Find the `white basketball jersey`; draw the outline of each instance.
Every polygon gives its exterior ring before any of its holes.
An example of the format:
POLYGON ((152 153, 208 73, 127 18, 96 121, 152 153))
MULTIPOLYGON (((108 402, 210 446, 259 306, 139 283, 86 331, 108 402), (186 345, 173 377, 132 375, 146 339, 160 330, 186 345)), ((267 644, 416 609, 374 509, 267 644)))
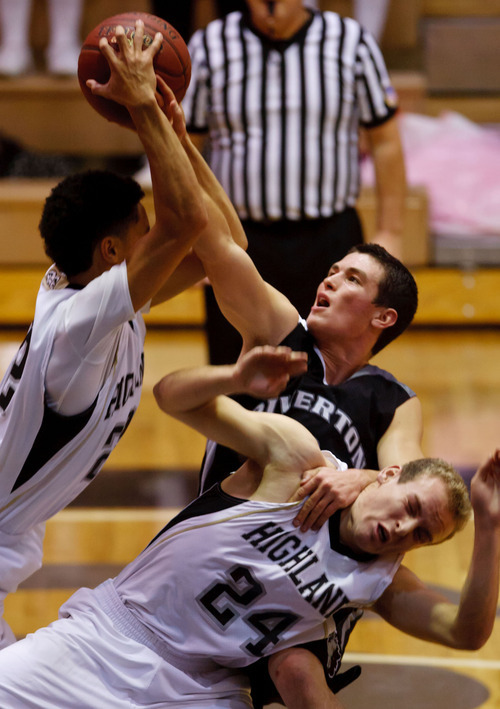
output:
MULTIPOLYGON (((143 348, 145 328, 142 316, 134 313, 128 288, 126 265, 124 263, 106 272, 82 289, 71 288, 55 268, 50 269, 43 280, 37 299, 34 320, 26 337, 0 385, 0 529, 15 534, 51 517, 75 498, 97 474, 128 425, 139 403, 143 376, 143 348), (71 323, 71 312, 83 314, 82 321, 90 323, 89 337, 101 347, 108 346, 102 376, 102 383, 94 401, 85 412, 72 416, 62 416, 47 406, 46 373, 55 335, 65 318, 71 323)), ((68 369, 73 358, 68 356, 68 369)))
POLYGON ((341 608, 371 604, 379 597, 390 583, 401 561, 401 556, 355 559, 347 555, 335 539, 334 523, 324 525, 319 532, 301 532, 292 524, 300 506, 296 503, 277 504, 258 501, 242 501, 227 495, 217 485, 193 502, 165 528, 137 558, 122 571, 114 581, 117 592, 125 606, 167 646, 169 658, 182 667, 205 657, 227 667, 243 667, 270 653, 299 644, 327 637, 334 628, 333 614, 341 608))

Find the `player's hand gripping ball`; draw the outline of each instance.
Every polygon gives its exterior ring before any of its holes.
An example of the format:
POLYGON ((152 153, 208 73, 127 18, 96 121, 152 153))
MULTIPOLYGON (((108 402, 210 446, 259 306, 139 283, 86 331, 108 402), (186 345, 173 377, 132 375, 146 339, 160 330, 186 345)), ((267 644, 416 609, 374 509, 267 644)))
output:
POLYGON ((116 102, 93 94, 86 84, 87 79, 93 79, 102 84, 106 84, 110 76, 110 70, 106 59, 98 48, 101 37, 106 37, 111 47, 119 51, 115 36, 116 27, 121 24, 127 37, 132 38, 135 31, 135 22, 139 19, 144 22, 144 46, 151 44, 157 32, 161 32, 163 39, 159 50, 154 59, 153 65, 156 73, 161 76, 174 93, 178 102, 182 100, 189 85, 191 74, 191 64, 189 52, 181 35, 166 21, 151 14, 140 12, 128 12, 105 19, 89 33, 82 46, 78 63, 78 77, 81 89, 86 99, 95 110, 109 120, 133 129, 134 125, 126 108, 116 102))

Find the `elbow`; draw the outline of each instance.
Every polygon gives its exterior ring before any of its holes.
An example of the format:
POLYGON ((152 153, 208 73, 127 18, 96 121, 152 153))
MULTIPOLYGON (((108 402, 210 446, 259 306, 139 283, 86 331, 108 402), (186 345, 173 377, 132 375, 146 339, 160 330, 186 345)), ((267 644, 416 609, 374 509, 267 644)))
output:
POLYGON ((478 629, 471 628, 469 632, 463 634, 459 637, 456 637, 453 645, 454 649, 467 651, 471 651, 471 652, 480 650, 486 643, 491 635, 492 629, 478 629))
POLYGON ((153 394, 156 402, 159 408, 163 411, 167 413, 169 412, 167 401, 167 397, 165 395, 165 389, 164 378, 154 385, 153 390, 153 394))
POLYGON ((488 637, 480 638, 476 640, 472 643, 470 643, 468 650, 472 651, 476 651, 481 649, 486 643, 488 639, 489 635, 488 637))
POLYGON ((486 643, 490 636, 490 634, 485 635, 474 635, 466 640, 459 649, 470 651, 477 651, 481 649, 486 643))

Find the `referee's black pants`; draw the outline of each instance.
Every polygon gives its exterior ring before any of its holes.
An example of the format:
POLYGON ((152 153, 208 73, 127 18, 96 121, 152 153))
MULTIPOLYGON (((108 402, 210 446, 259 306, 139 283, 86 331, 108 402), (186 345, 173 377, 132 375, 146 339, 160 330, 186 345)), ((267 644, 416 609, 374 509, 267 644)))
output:
MULTIPOLYGON (((327 273, 332 263, 342 258, 350 248, 364 241, 361 224, 355 208, 349 208, 329 218, 297 221, 256 222, 249 220, 242 221, 248 241, 248 253, 264 279, 288 297, 303 317, 307 317, 315 298, 318 286, 327 273)), ((240 354, 242 342, 238 332, 225 320, 218 307, 211 287, 205 288, 206 324, 209 359, 212 364, 234 363, 240 354)))

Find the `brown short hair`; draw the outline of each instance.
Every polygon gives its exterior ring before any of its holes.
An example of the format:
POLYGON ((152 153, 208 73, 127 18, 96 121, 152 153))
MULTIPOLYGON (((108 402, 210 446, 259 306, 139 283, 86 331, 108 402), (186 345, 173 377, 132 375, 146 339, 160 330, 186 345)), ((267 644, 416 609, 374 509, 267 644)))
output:
POLYGON ((376 305, 395 309, 398 315, 396 322, 392 326, 382 330, 372 350, 372 355, 376 354, 402 333, 409 326, 412 321, 418 306, 418 289, 414 277, 405 265, 377 243, 363 243, 350 249, 349 253, 358 253, 367 254, 379 263, 383 270, 383 275, 378 285, 378 294, 374 302, 376 305))

